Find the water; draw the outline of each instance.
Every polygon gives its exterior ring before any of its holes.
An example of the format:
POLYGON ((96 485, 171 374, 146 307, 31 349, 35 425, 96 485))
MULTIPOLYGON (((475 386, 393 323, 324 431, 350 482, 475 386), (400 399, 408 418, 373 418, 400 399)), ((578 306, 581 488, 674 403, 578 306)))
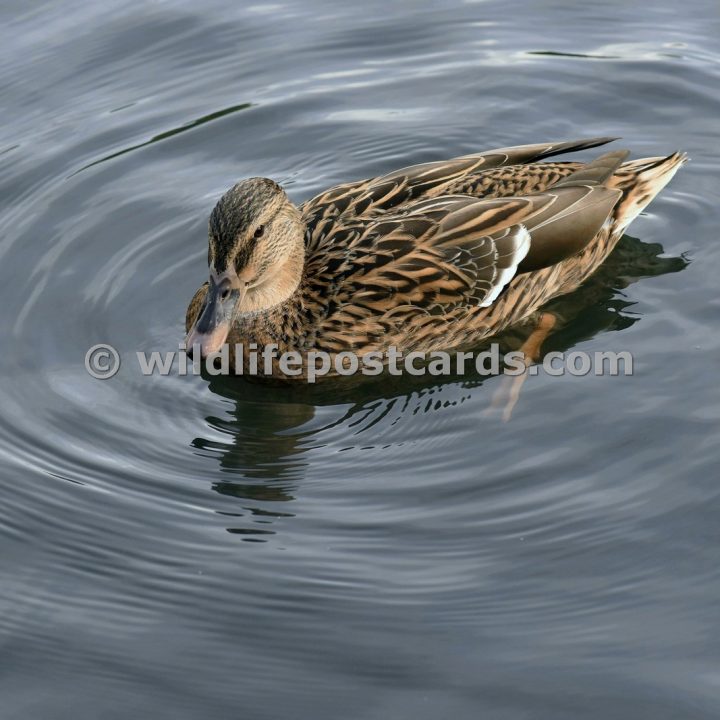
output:
POLYGON ((431 718, 715 718, 720 697, 718 476, 719 360, 718 119, 720 115, 720 13, 711 0, 684 3, 570 2, 387 3, 287 2, 251 5, 228 2, 12 2, 0 7, 0 199, 0 279, 2 290, 0 556, 0 718, 64 718, 431 718), (133 361, 135 350, 177 349, 187 302, 206 275, 206 221, 214 202, 234 181, 253 174, 274 177, 299 201, 335 183, 485 148, 605 134, 621 135, 636 157, 686 150, 693 159, 637 222, 607 265, 580 290, 556 304, 563 321, 544 349, 633 352, 634 377, 535 377, 528 380, 509 424, 486 413, 499 379, 396 381, 333 389, 267 388, 236 379, 142 377, 133 361), (107 341, 119 348, 124 367, 112 381, 93 380, 82 367, 87 347, 107 341))

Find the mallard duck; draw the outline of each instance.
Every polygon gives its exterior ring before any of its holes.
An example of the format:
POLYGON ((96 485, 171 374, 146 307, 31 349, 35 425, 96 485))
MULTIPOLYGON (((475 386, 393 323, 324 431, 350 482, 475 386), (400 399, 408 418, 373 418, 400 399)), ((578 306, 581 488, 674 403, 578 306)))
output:
POLYGON ((407 167, 385 175, 336 186, 296 207, 275 181, 258 177, 241 181, 220 198, 209 218, 209 280, 195 293, 186 312, 186 346, 198 348, 203 356, 242 342, 243 348, 277 344, 279 352, 322 350, 332 356, 347 350, 360 356, 393 346, 403 353, 468 348, 529 316, 550 299, 573 290, 604 261, 628 225, 669 181, 687 157, 681 154, 626 161, 628 151, 609 152, 588 163, 548 160, 561 154, 598 147, 616 138, 603 137, 566 142, 517 146, 407 167))

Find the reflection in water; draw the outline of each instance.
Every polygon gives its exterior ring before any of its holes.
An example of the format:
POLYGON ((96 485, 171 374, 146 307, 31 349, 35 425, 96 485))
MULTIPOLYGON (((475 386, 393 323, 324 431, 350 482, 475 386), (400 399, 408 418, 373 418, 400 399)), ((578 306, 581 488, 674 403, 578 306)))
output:
MULTIPOLYGON (((72 177, 96 165, 103 163, 139 149, 159 142, 174 136, 188 131, 223 117, 251 107, 253 103, 242 103, 225 108, 202 116, 180 126, 157 134, 145 141, 122 149, 102 157, 85 165, 74 172, 70 177, 72 177)), ((116 111, 123 108, 115 108, 116 111)))
MULTIPOLYGON (((193 447, 217 456, 220 468, 228 473, 228 479, 213 483, 213 489, 221 494, 256 503, 288 502, 293 500, 296 486, 308 464, 302 457, 309 448, 317 446, 319 435, 333 427, 344 426, 349 443, 375 425, 391 417, 394 423, 461 402, 466 396, 439 399, 439 391, 449 386, 469 391, 482 385, 488 377, 474 373, 460 377, 403 377, 329 379, 316 385, 271 386, 235 377, 211 377, 208 384, 212 392, 233 402, 233 408, 229 418, 207 417, 208 425, 228 436, 227 443, 196 437, 193 447), (322 407, 336 407, 342 402, 347 408, 324 423, 313 422, 322 407)), ((558 298, 544 307, 558 318, 558 323, 543 347, 543 353, 554 351, 567 352, 579 343, 606 331, 623 330, 638 321, 641 316, 630 312, 633 302, 618 292, 639 279, 682 271, 689 262, 682 257, 662 257, 663 247, 625 235, 604 265, 575 292, 558 298)), ((496 338, 503 352, 518 348, 533 329, 531 321, 496 338)), ((243 506, 251 515, 253 523, 271 524, 274 518, 293 516, 289 513, 243 506)), ((270 529, 233 527, 228 532, 254 536, 273 533, 270 529)))
POLYGON ((247 400, 246 384, 237 378, 215 379, 211 383, 211 390, 233 400, 234 405, 229 418, 208 417, 207 422, 213 428, 229 436, 231 441, 224 443, 197 437, 192 446, 209 454, 218 454, 220 468, 228 473, 228 480, 214 481, 211 488, 224 496, 237 498, 242 508, 237 512, 219 512, 238 519, 249 513, 253 527, 228 526, 228 532, 240 535, 248 542, 263 542, 262 536, 275 534, 271 529, 254 526, 271 524, 275 518, 292 517, 291 513, 266 509, 268 503, 290 502, 294 499, 292 492, 294 485, 291 479, 300 477, 306 464, 299 459, 304 451, 300 443, 300 436, 292 432, 314 416, 313 405, 282 404, 282 412, 277 412, 277 406, 247 400))

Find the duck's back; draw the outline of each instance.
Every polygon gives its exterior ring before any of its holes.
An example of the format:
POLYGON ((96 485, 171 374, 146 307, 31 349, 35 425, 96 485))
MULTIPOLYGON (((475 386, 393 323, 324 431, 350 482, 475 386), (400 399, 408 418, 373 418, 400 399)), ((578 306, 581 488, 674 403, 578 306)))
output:
POLYGON ((581 282, 606 256, 627 224, 667 182, 684 159, 679 155, 621 164, 627 152, 610 153, 590 163, 545 161, 559 154, 596 147, 613 138, 598 138, 563 143, 519 146, 408 167, 377 178, 336 186, 300 206, 306 223, 306 274, 302 289, 305 339, 311 345, 336 352, 345 349, 366 351, 389 341, 406 349, 451 346, 495 332, 535 310, 539 304, 581 282))
POLYGON ((451 159, 408 166, 381 176, 335 186, 305 202, 300 208, 311 230, 325 218, 348 217, 366 217, 400 208, 415 201, 442 195, 463 194, 479 197, 498 197, 546 189, 583 165, 576 162, 550 163, 540 162, 558 155, 601 146, 616 138, 603 137, 558 143, 537 144, 498 149, 451 159))

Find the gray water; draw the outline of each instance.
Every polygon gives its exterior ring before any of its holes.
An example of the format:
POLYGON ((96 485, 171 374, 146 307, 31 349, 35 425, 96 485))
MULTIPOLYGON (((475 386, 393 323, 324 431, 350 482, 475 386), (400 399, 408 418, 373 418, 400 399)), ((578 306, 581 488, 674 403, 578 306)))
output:
POLYGON ((0 7, 0 287, 2 291, 0 377, 0 719, 128 718, 379 719, 488 718, 506 720, 717 718, 720 704, 719 331, 720 7, 714 2, 555 1, 442 3, 284 1, 252 5, 224 0, 133 3, 125 0, 42 2, 7 0, 0 7), (583 288, 555 304, 562 321, 543 350, 628 351, 636 358, 632 377, 531 377, 508 424, 487 411, 501 378, 382 380, 371 385, 281 389, 230 378, 142 376, 134 362, 136 350, 173 350, 182 339, 185 306, 206 275, 206 218, 219 195, 241 177, 275 177, 298 203, 332 184, 491 147, 615 134, 638 157, 686 150, 693 159, 633 226, 607 264, 583 288), (83 369, 85 351, 101 341, 118 347, 124 366, 111 381, 94 380, 83 369))

